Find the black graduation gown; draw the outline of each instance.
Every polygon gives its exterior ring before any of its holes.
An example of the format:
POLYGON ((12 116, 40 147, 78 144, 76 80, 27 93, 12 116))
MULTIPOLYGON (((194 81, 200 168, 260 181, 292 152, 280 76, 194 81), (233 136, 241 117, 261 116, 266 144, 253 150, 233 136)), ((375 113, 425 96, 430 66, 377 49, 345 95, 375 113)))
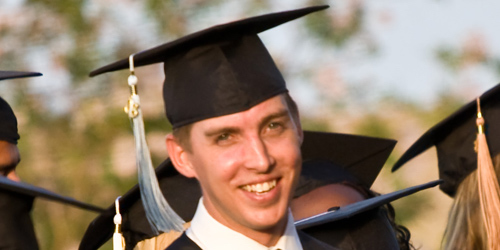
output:
MULTIPOLYGON (((304 250, 335 250, 338 248, 333 247, 313 238, 302 232, 298 230, 298 234, 304 250)), ((168 247, 167 246, 166 250, 200 250, 202 249, 185 234, 187 233, 184 233, 168 247)))
POLYGON ((0 190, 0 249, 5 250, 37 250, 39 249, 30 214, 32 208, 34 197, 4 190, 0 190))

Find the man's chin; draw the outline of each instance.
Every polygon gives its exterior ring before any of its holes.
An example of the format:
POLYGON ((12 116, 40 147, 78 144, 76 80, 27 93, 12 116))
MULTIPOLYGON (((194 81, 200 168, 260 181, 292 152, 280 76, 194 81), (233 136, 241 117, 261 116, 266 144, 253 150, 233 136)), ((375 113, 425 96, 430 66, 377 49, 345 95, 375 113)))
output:
POLYGON ((286 226, 287 220, 287 214, 286 212, 278 216, 276 213, 275 213, 263 216, 262 215, 258 216, 252 217, 248 224, 249 228, 252 228, 253 230, 265 233, 275 233, 276 230, 280 230, 284 228, 286 226))

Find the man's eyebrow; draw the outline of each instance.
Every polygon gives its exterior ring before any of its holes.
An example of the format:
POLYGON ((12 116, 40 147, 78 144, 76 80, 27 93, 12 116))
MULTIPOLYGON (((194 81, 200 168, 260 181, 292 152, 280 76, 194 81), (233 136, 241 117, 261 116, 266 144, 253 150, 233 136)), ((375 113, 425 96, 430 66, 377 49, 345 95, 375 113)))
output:
POLYGON ((207 137, 212 137, 216 135, 219 135, 225 133, 237 133, 241 130, 239 128, 233 127, 220 127, 222 128, 217 128, 210 130, 205 131, 204 134, 207 137))
MULTIPOLYGON (((222 127, 220 128, 210 129, 204 132, 205 137, 211 137, 225 133, 232 133, 230 134, 238 133, 242 130, 241 129, 237 127, 222 127)), ((289 113, 290 112, 286 109, 281 109, 274 113, 270 114, 262 119, 259 126, 263 126, 273 119, 284 117, 288 117, 289 113)))
POLYGON ((282 109, 263 118, 260 124, 262 126, 263 126, 272 120, 278 118, 284 117, 288 117, 289 115, 289 111, 286 109, 282 109))

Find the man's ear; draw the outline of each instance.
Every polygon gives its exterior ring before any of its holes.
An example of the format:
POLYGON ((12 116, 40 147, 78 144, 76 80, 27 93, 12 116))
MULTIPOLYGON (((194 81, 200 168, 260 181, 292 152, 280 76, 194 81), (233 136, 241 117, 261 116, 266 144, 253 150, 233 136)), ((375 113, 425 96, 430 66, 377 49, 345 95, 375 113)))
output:
POLYGON ((168 134, 166 138, 166 144, 168 153, 171 160, 174 166, 178 172, 187 177, 190 178, 196 177, 196 173, 193 168, 193 166, 188 156, 188 152, 186 152, 184 148, 180 145, 172 134, 168 134))
POLYGON ((304 137, 304 133, 301 126, 300 121, 297 128, 298 132, 298 133, 300 144, 301 145, 302 145, 304 137))
POLYGON ((302 145, 304 137, 304 133, 302 129, 301 123, 299 119, 297 119, 296 124, 295 124, 297 132, 299 139, 300 145, 302 145))

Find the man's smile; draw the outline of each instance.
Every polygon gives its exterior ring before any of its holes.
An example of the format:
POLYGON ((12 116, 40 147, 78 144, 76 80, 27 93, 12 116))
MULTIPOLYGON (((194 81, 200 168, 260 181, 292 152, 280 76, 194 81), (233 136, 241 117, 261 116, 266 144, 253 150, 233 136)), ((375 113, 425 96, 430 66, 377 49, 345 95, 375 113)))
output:
POLYGON ((244 186, 240 186, 240 188, 246 191, 258 194, 262 194, 266 193, 270 191, 276 187, 277 180, 275 179, 270 181, 260 183, 243 185, 244 186))

